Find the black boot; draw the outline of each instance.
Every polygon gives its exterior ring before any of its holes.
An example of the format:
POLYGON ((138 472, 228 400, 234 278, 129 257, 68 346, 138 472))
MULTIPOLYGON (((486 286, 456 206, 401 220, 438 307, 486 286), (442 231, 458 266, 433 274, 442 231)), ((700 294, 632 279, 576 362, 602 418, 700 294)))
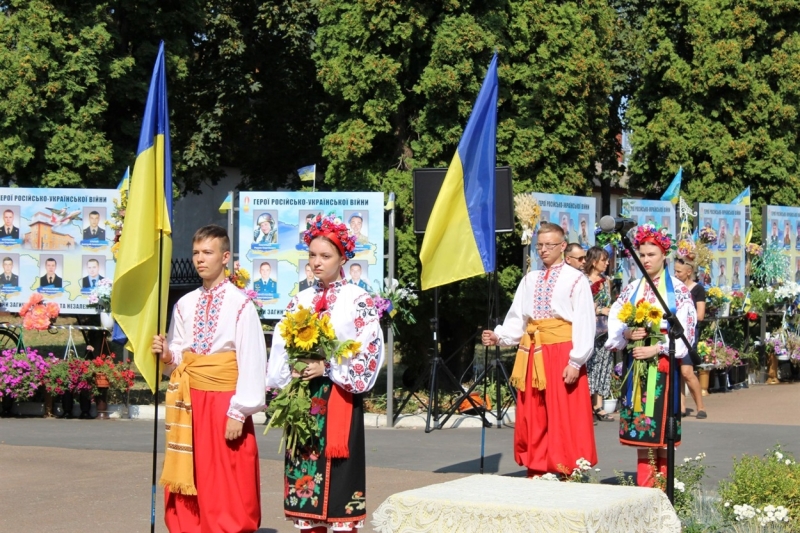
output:
POLYGON ((74 417, 73 413, 74 403, 74 396, 72 392, 65 392, 61 397, 61 403, 63 412, 62 417, 68 419, 73 419, 74 417))

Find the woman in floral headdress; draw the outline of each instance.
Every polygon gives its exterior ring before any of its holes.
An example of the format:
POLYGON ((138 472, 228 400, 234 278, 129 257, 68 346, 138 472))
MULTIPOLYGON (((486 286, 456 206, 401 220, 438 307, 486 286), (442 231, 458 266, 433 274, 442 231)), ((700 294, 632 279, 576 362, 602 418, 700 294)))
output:
POLYGON ((281 335, 275 335, 267 372, 267 387, 284 388, 294 376, 309 381, 312 414, 316 415, 323 432, 319 442, 301 444, 295 456, 287 452, 284 475, 284 507, 287 518, 295 521, 295 527, 305 532, 325 532, 329 525, 333 531, 353 531, 362 527, 366 518, 365 495, 365 452, 362 395, 374 386, 384 357, 383 337, 377 308, 371 296, 361 287, 348 283, 343 276, 343 265, 354 256, 355 236, 350 235, 347 227, 335 218, 318 215, 304 235, 304 242, 309 246, 309 263, 317 280, 313 287, 297 294, 288 305, 287 311, 292 312, 301 306, 330 317, 337 339, 358 341, 362 349, 349 358, 327 361, 304 359, 308 366, 298 375, 289 368, 285 342, 281 335))
MULTIPOLYGON (((680 410, 678 391, 679 364, 672 375, 668 375, 668 340, 652 341, 644 328, 629 328, 619 315, 626 303, 636 304, 643 300, 660 309, 660 304, 648 284, 643 279, 627 284, 609 312, 607 349, 625 350, 623 392, 623 401, 620 413, 620 444, 638 447, 637 483, 641 486, 654 486, 655 472, 649 460, 647 448, 655 448, 657 455, 656 468, 666 476, 666 448, 667 398, 673 398, 675 414, 680 410), (635 360, 648 361, 658 357, 658 368, 646 374, 646 383, 635 384, 634 372, 628 372, 635 360), (626 349, 628 342, 648 339, 643 346, 626 349), (648 390, 652 392, 652 397, 648 397, 648 390)), ((648 223, 638 228, 633 241, 645 270, 654 281, 659 293, 683 326, 686 338, 693 344, 696 313, 689 291, 683 283, 668 273, 665 268, 667 255, 673 247, 671 237, 665 228, 660 229, 648 223)), ((688 348, 679 338, 676 342, 676 358, 688 357, 688 348)), ((678 419, 676 445, 680 440, 680 420, 678 419)), ((661 320, 661 332, 666 334, 667 323, 661 320)))

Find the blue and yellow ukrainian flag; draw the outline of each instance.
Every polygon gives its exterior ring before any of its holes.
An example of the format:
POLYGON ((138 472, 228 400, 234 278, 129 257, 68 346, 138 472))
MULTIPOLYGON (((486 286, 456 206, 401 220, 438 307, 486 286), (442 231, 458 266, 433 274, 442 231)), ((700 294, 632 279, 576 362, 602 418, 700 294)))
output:
POLYGON ((229 193, 226 197, 221 205, 220 204, 219 211, 221 213, 226 213, 232 209, 232 193, 229 193))
POLYGON ((165 328, 172 251, 171 228, 172 193, 171 156, 164 50, 163 41, 160 45, 151 81, 144 114, 135 164, 131 180, 126 214, 117 261, 111 301, 112 314, 128 339, 127 348, 133 352, 135 364, 154 392, 157 384, 157 360, 150 350, 153 336, 165 328))
POLYGON ((660 201, 669 201, 674 204, 678 203, 680 195, 680 191, 682 176, 682 166, 681 166, 672 181, 668 188, 662 196, 660 201))
POLYGON ((127 167, 125 172, 122 177, 117 187, 117 190, 124 191, 128 192, 130 184, 130 167, 127 167))
MULTIPOLYGON (((750 186, 749 186, 739 194, 730 204, 737 205, 744 205, 750 207, 751 205, 751 193, 750 186)), ((745 244, 749 244, 752 238, 753 232, 752 222, 748 219, 746 222, 746 229, 745 244)))
POLYGON ((316 164, 312 165, 306 166, 297 170, 299 177, 301 181, 315 181, 316 168, 316 164))
POLYGON ((421 284, 423 290, 442 285, 495 270, 495 180, 497 101, 498 94, 497 57, 495 53, 465 129, 432 210, 424 236, 419 258, 422 265, 421 284))

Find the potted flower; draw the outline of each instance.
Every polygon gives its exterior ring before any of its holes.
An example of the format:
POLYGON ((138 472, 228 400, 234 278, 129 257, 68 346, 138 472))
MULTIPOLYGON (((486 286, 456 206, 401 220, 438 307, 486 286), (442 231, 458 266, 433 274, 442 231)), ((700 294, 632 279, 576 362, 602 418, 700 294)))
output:
POLYGON ((706 305, 710 313, 720 317, 723 316, 727 316, 730 306, 730 297, 719 287, 711 287, 706 294, 706 305))
POLYGON ((97 309, 100 315, 101 324, 104 328, 109 330, 113 329, 114 321, 111 312, 111 300, 113 281, 107 277, 100 279, 92 289, 88 296, 88 306, 97 309))
POLYGON ((117 395, 128 392, 133 387, 135 375, 128 364, 115 362, 113 354, 102 354, 89 361, 89 373, 93 376, 92 395, 94 396, 99 418, 103 419, 108 418, 108 405, 109 395, 113 398, 117 395))
POLYGON ((731 293, 730 312, 732 315, 736 316, 740 315, 743 311, 745 303, 746 295, 741 291, 736 290, 731 293))
POLYGON ((14 402, 25 401, 31 401, 40 389, 43 379, 51 363, 48 359, 43 357, 34 349, 21 349, 13 348, 2 352, 0 356, 0 399, 2 399, 2 411, 4 415, 8 415, 14 402))

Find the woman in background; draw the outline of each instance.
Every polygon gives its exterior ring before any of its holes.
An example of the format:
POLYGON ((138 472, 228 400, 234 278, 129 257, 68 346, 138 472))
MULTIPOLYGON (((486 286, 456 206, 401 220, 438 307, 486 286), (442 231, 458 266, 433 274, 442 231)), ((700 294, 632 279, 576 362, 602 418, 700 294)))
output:
POLYGON ((603 410, 603 399, 610 396, 611 375, 613 359, 611 352, 605 348, 605 334, 608 330, 608 316, 611 302, 609 281, 605 274, 609 261, 609 253, 601 247, 595 246, 588 249, 584 267, 584 271, 589 281, 595 306, 596 326, 595 348, 593 353, 587 362, 587 371, 594 416, 599 421, 614 421, 614 418, 603 410))

